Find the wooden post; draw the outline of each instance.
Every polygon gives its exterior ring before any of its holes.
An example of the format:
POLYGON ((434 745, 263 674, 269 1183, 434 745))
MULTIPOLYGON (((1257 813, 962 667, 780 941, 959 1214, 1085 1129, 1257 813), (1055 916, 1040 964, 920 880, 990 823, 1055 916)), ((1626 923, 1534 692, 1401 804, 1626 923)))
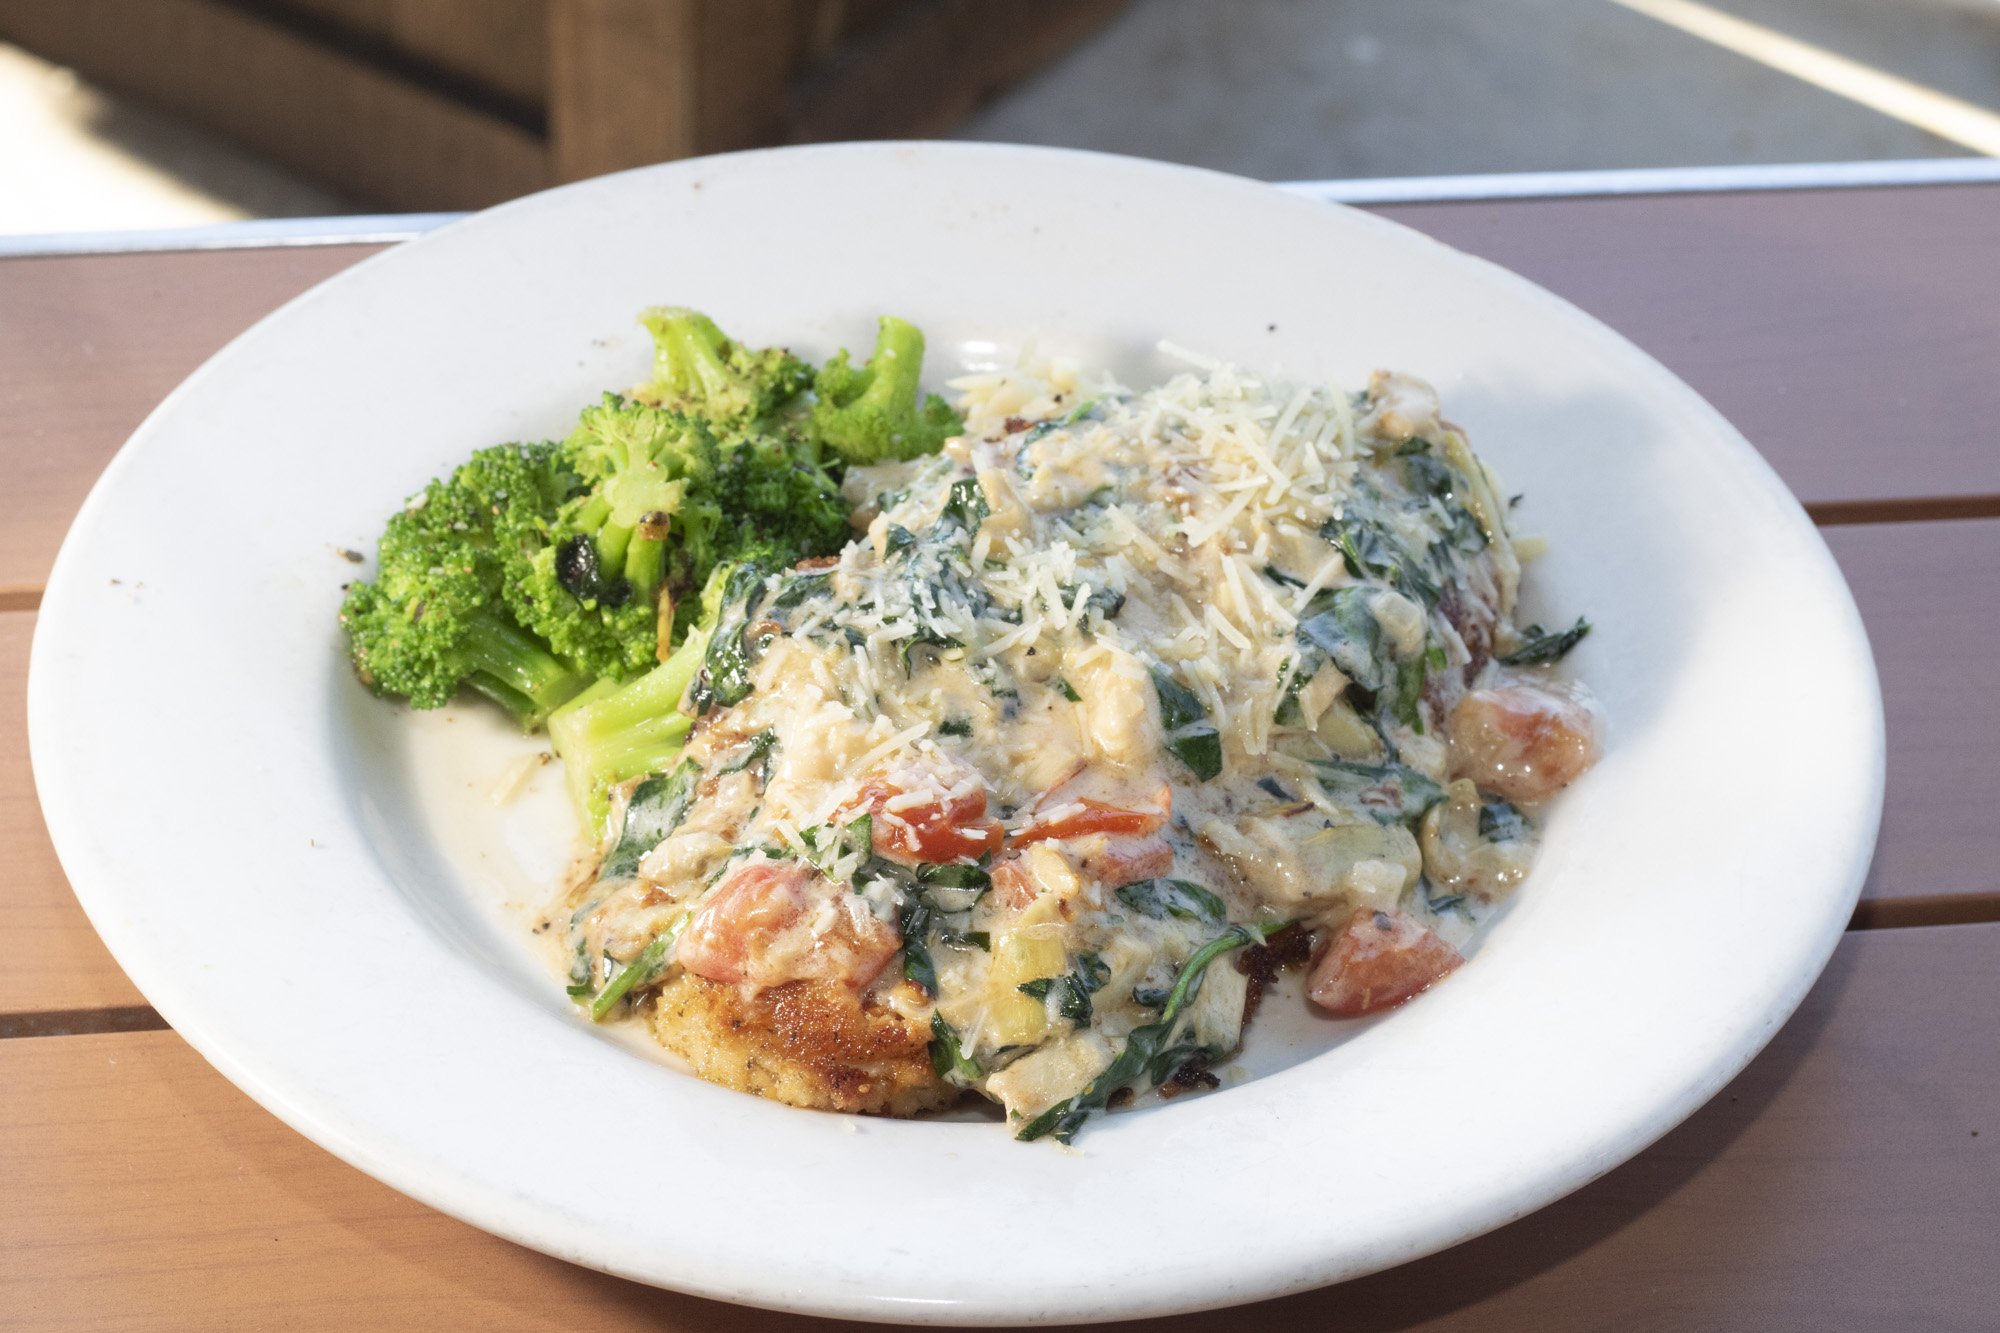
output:
POLYGON ((548 132, 553 176, 564 181, 701 153, 747 147, 778 140, 786 119, 786 88, 801 56, 817 4, 788 0, 550 0, 548 132))
POLYGON ((552 176, 559 181, 575 180, 644 163, 689 156, 698 151, 696 84, 698 0, 549 0, 550 85, 547 123, 552 176))

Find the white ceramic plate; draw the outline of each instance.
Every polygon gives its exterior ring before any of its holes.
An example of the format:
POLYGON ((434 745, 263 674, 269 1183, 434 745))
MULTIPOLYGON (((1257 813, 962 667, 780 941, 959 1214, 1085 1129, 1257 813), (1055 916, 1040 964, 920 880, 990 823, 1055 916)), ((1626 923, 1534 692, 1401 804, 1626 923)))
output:
POLYGON ((49 582, 30 673, 31 737, 40 795, 63 862, 93 921, 138 986, 189 1042, 268 1109, 346 1160, 439 1209, 553 1255, 708 1297, 828 1314, 941 1322, 1099 1319, 1219 1306, 1332 1282, 1433 1251, 1534 1210, 1631 1156, 1707 1099, 1765 1043, 1817 975, 1851 910, 1880 819, 1882 721, 1869 650, 1838 570, 1795 502, 1739 435, 1666 371, 1602 326, 1521 279, 1368 216, 1204 172, 1077 153, 944 144, 843 146, 693 161, 570 186, 499 208, 362 264, 265 319, 175 391, 122 451, 85 504, 49 582), (481 795, 519 746, 468 709, 419 718, 365 696, 348 671, 334 618, 349 547, 366 548, 396 502, 476 446, 560 434, 598 391, 639 379, 647 358, 636 310, 661 301, 699 306, 747 341, 866 348, 878 311, 911 317, 931 335, 933 373, 1007 357, 1028 337, 1150 380, 1160 337, 1258 368, 1356 385, 1377 364, 1427 375, 1554 548, 1533 570, 1534 600, 1555 616, 1587 611, 1598 628, 1571 660, 1611 718, 1606 758, 1553 812, 1543 864, 1464 969, 1439 990, 1380 1020, 1339 1025, 1267 1004, 1234 1087, 1093 1122, 1072 1151, 1016 1143, 995 1123, 866 1121, 798 1111, 700 1083, 589 1029, 527 948, 512 910, 546 892, 568 846, 549 778, 505 821, 481 795))

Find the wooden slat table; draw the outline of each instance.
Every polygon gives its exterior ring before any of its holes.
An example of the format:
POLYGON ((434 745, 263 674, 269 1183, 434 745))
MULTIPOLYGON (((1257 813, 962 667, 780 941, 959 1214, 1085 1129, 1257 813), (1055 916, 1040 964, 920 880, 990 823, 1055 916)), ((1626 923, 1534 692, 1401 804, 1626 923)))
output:
MULTIPOLYGON (((2000 275, 2000 185, 1400 205, 1379 211, 1522 272, 1611 322, 1690 381, 1750 435, 1820 522, 1855 591, 1878 656, 1889 719, 1889 787, 1882 841, 1852 929, 1800 1013, 1736 1082, 1657 1146, 1566 1200, 1490 1235, 1398 1270, 1247 1310, 1156 1322, 1173 1328, 1995 1328, 2000 1313, 2000 820, 1991 816, 1987 757, 2000 752, 2000 699, 1991 688, 2000 633, 2000 275)), ((811 1323, 647 1289, 547 1259, 438 1215, 343 1165, 253 1106, 166 1029, 100 946, 63 880, 34 802, 22 721, 24 667, 43 578, 76 504, 127 433, 180 378, 261 313, 371 251, 333 248, 0 260, 0 847, 8 944, 0 995, 0 1324, 34 1329, 129 1327, 801 1328, 811 1323)))

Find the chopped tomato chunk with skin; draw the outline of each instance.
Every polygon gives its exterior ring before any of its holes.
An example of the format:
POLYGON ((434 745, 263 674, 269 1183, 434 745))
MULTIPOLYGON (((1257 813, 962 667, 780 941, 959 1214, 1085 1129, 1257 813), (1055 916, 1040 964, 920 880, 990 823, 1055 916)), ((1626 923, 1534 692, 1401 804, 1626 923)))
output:
POLYGON ((1028 824, 1011 835, 1009 845, 1016 846, 1049 839, 1072 839, 1096 834, 1119 835, 1144 835, 1154 833, 1166 824, 1172 812, 1172 785, 1163 783, 1155 795, 1156 808, 1135 810, 1086 797, 1059 797, 1059 793, 1082 772, 1081 768, 1069 778, 1041 795, 1031 808, 1036 812, 1028 824))
POLYGON ((1454 947, 1401 912, 1363 910, 1354 914, 1333 939, 1308 976, 1308 994, 1314 1003, 1340 1017, 1360 1016, 1391 1008, 1417 995, 1459 967, 1465 961, 1454 947))
POLYGON ((844 900, 850 896, 809 866, 799 862, 754 862, 731 872, 695 913, 679 936, 675 958, 687 971, 714 981, 770 987, 801 979, 836 980, 856 989, 865 988, 880 974, 902 945, 899 934, 887 924, 844 900), (817 898, 834 897, 837 909, 831 927, 815 935, 810 918, 817 898))
POLYGON ((905 805, 900 803, 906 792, 883 777, 865 781, 841 818, 850 819, 863 811, 873 816, 872 840, 875 853, 904 864, 943 863, 976 858, 999 850, 1006 836, 1000 822, 986 817, 987 799, 983 786, 948 794, 944 799, 905 805))
POLYGON ((1137 811, 1125 809, 1088 798, 1063 803, 1053 818, 1036 820, 1014 834, 1010 840, 1011 845, 1018 846, 1042 840, 1076 838, 1093 834, 1140 835, 1152 833, 1165 825, 1167 815, 1161 811, 1137 811))
POLYGON ((999 850, 1004 840, 1004 829, 997 820, 979 818, 960 822, 936 805, 924 805, 886 813, 877 810, 872 836, 875 851, 886 858, 907 864, 948 863, 964 859, 974 859, 999 850))
POLYGON ((795 864, 751 864, 731 874, 701 906, 683 929, 676 946, 676 960, 689 971, 716 981, 740 982, 751 955, 767 941, 797 921, 805 912, 804 884, 810 867, 795 864))
POLYGON ((1459 776, 1469 777, 1479 786, 1515 803, 1536 804, 1549 800, 1593 766, 1601 749, 1601 721, 1575 688, 1516 681, 1482 688, 1463 696, 1446 722, 1459 776))
MULTIPOLYGON (((1156 832, 1144 835, 1092 834, 1075 840, 1064 846, 1062 855, 1078 877, 1107 889, 1169 874, 1174 864, 1174 851, 1167 839, 1156 832)), ((1005 908, 1023 908, 1050 889, 1030 868, 1029 859, 1012 849, 991 867, 992 901, 1005 908)))
MULTIPOLYGON (((1037 809, 1047 808, 1050 813, 1037 816, 1007 839, 1008 852, 1040 842, 1064 842, 1079 874, 1110 889, 1171 872, 1174 856, 1172 846, 1161 833, 1171 814, 1172 786, 1162 786, 1157 795, 1158 808, 1135 810, 1086 797, 1070 798, 1051 804, 1047 793, 1036 804, 1037 809)), ((1023 906, 1040 890, 1013 860, 995 867, 994 886, 1003 905, 1023 906)))

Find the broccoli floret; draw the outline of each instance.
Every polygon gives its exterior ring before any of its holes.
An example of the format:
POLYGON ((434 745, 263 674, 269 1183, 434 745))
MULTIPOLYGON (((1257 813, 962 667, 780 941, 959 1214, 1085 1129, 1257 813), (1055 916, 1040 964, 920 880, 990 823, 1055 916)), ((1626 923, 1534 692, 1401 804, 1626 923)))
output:
POLYGON ((340 614, 357 672, 376 692, 407 697, 414 708, 438 708, 464 683, 499 701, 527 728, 584 688, 589 679, 524 631, 507 610, 501 593, 507 557, 569 483, 554 447, 509 445, 479 451, 447 480, 435 480, 388 523, 378 549, 378 577, 352 584, 340 614))
POLYGON ((590 490, 565 506, 540 548, 519 570, 508 596, 521 621, 596 674, 624 679, 656 662, 662 645, 678 641, 697 620, 691 594, 705 585, 718 563, 755 559, 769 568, 785 568, 803 557, 834 552, 851 536, 847 504, 796 432, 760 426, 720 433, 703 420, 610 395, 586 413, 563 449, 590 490), (673 618, 662 634, 662 588, 668 596, 673 618))
POLYGON ((947 438, 963 430, 962 419, 940 396, 920 394, 920 381, 925 342, 919 329, 895 317, 883 316, 873 354, 864 368, 852 368, 844 349, 817 373, 814 384, 818 399, 811 412, 811 424, 819 439, 845 462, 863 464, 906 459, 937 451, 947 438))
POLYGON ((562 448, 547 442, 532 444, 513 444, 478 450, 453 473, 451 486, 473 497, 489 516, 494 538, 504 554, 539 542, 550 516, 583 485, 562 448))
POLYGON ((582 560, 588 574, 591 548, 587 538, 579 544, 540 547, 510 577, 506 598, 527 626, 593 676, 624 679, 657 661, 658 615, 655 605, 633 600, 623 583, 610 585, 608 599, 593 595, 577 596, 566 579, 578 566, 563 564, 562 555, 582 560))
POLYGON ((632 401, 611 393, 586 412, 565 442, 483 450, 393 518, 382 540, 381 576, 355 586, 342 613, 359 673, 380 692, 407 696, 416 707, 439 707, 464 683, 494 695, 530 727, 597 678, 593 699, 636 677, 647 678, 701 618, 693 596, 722 564, 753 559, 774 570, 838 549, 849 536, 848 511, 806 425, 809 367, 781 349, 746 349, 692 310, 659 309, 644 316, 657 344, 655 376, 632 401))
POLYGON ((669 545, 689 521, 706 521, 704 515, 686 512, 687 468, 715 449, 705 427, 677 414, 646 408, 608 393, 602 403, 586 410, 559 452, 578 480, 572 495, 542 525, 534 540, 510 546, 506 598, 519 621, 594 675, 624 680, 657 662, 661 645, 659 596, 665 580, 669 545))
POLYGON ((655 341, 653 377, 632 391, 638 401, 700 418, 718 427, 745 426, 776 414, 810 385, 813 371, 802 361, 782 348, 750 349, 728 338, 706 315, 681 307, 656 307, 640 316, 655 341))
POLYGON ((783 571, 804 558, 834 554, 853 536, 847 505, 829 474, 811 459, 810 450, 793 434, 756 434, 724 441, 712 482, 699 493, 702 500, 716 507, 711 539, 698 561, 690 560, 683 574, 686 589, 709 588, 717 570, 730 565, 754 564, 766 571, 783 571))
POLYGON ((818 459, 799 398, 812 372, 783 349, 752 349, 730 340, 707 317, 685 309, 659 308, 642 316, 656 343, 655 376, 628 399, 612 393, 586 411, 562 450, 582 485, 509 574, 509 604, 522 623, 549 640, 556 650, 599 675, 622 679, 648 669, 697 619, 689 600, 719 562, 754 555, 776 567, 837 549, 848 537, 847 508, 818 459))

